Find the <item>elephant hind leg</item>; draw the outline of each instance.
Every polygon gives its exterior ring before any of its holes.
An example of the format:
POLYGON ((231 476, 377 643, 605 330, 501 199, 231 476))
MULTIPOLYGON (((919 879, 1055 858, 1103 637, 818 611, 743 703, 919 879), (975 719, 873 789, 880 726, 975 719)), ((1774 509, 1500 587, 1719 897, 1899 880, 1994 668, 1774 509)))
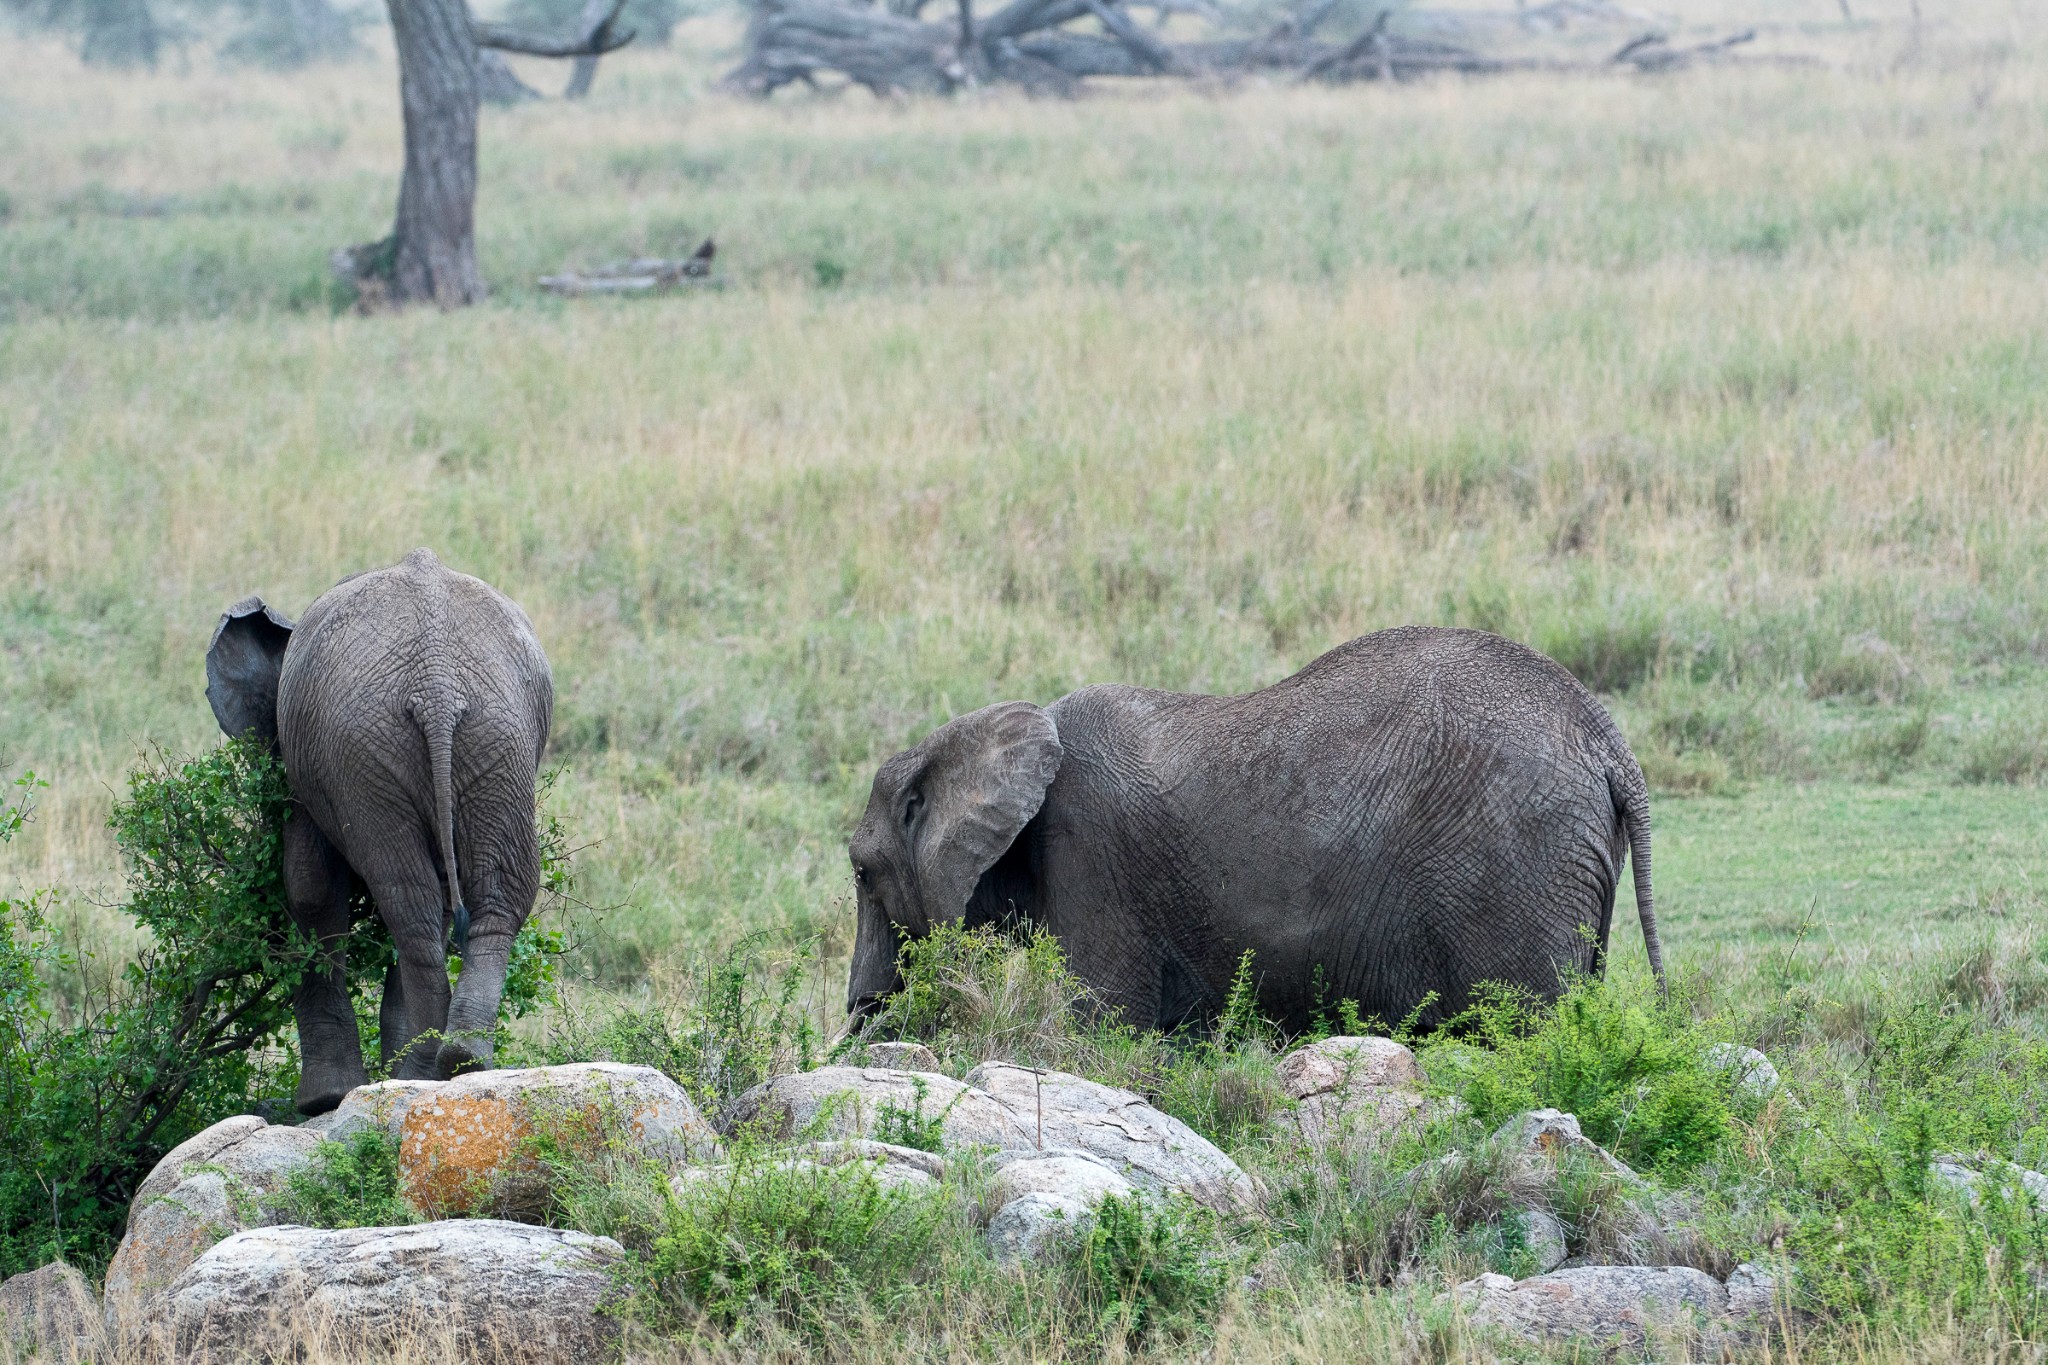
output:
POLYGON ((539 888, 539 862, 537 845, 529 824, 522 839, 517 833, 479 852, 478 860, 464 869, 464 891, 471 904, 471 919, 467 951, 449 1009, 446 1033, 438 1054, 438 1072, 447 1077, 468 1070, 490 1067, 494 1053, 494 1035, 513 941, 530 913, 539 888))
POLYGON ((320 944, 319 958, 293 990, 292 1004, 300 1039, 301 1073, 294 1101, 300 1112, 311 1117, 334 1109, 350 1090, 367 1082, 355 1014, 346 992, 345 975, 351 872, 346 861, 303 809, 293 808, 282 835, 282 870, 287 912, 296 927, 320 944))
POLYGON ((377 851, 362 870, 373 899, 388 928, 396 950, 395 976, 401 988, 399 1005, 380 1011, 380 1027, 392 1029, 382 1048, 396 1079, 439 1079, 434 1057, 447 1019, 450 993, 444 948, 445 892, 423 832, 410 828, 383 831, 361 841, 377 851))

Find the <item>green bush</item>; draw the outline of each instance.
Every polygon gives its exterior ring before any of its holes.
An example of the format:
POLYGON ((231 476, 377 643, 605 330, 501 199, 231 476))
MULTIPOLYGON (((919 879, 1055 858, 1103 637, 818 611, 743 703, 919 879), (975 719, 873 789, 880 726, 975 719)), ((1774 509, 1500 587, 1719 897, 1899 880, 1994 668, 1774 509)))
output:
POLYGON ((1713 1157, 1732 1133, 1738 1107, 1733 1078, 1708 1058, 1715 1039, 1694 1020, 1685 999, 1656 997, 1646 985, 1584 978, 1571 984, 1555 1004, 1547 1007, 1519 990, 1490 987, 1423 1050, 1432 1081, 1465 1102, 1479 1121, 1493 1125, 1529 1108, 1553 1107, 1576 1115, 1586 1135, 1637 1167, 1679 1174, 1713 1157))
POLYGON ((787 1166, 745 1156, 726 1173, 693 1182, 666 1202, 665 1219, 633 1272, 644 1299, 670 1320, 700 1318, 728 1332, 760 1318, 808 1334, 822 1333, 836 1319, 897 1304, 937 1271, 941 1229, 957 1215, 952 1192, 885 1187, 863 1162, 834 1168, 787 1166))
POLYGON ((1157 1200, 1134 1195, 1105 1197, 1079 1243, 1076 1255, 1101 1332, 1131 1346, 1153 1337, 1183 1338, 1206 1329, 1223 1301, 1231 1272, 1214 1215, 1183 1199, 1157 1200))
MULTIPOLYGON (((292 926, 284 910, 280 839, 290 800, 281 764, 262 747, 235 740, 185 762, 155 754, 134 772, 110 822, 128 872, 123 909, 148 931, 147 946, 119 972, 95 978, 93 961, 64 953, 51 935, 42 897, 0 905, 0 1147, 15 1158, 0 1168, 0 1275, 60 1257, 91 1267, 103 1261, 117 1244, 134 1189, 170 1147, 223 1118, 256 1110, 288 1109, 298 1074, 290 994, 315 959, 314 944, 292 926), (58 979, 83 983, 61 1013, 46 1003, 50 984, 58 979)), ((369 902, 358 898, 345 975, 365 1028, 366 1056, 376 1056, 374 1003, 393 949, 369 902)), ((560 937, 531 920, 520 939, 500 1018, 531 1010, 550 996, 560 937)), ((546 884, 558 894, 568 886, 567 853, 558 823, 544 823, 546 884)), ((9 840, 27 817, 34 780, 25 776, 0 828, 9 840)))
POLYGON ((271 1201, 271 1212, 282 1222, 329 1229, 406 1225, 419 1219, 401 1195, 397 1146, 381 1128, 359 1131, 344 1142, 322 1142, 306 1165, 290 1173, 282 1193, 271 1201))

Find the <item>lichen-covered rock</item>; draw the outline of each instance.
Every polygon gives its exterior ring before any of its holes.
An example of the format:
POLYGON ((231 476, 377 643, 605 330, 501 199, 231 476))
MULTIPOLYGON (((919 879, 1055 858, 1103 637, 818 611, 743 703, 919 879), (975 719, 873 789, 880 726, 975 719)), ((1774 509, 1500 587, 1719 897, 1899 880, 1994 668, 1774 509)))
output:
POLYGON ((1022 1195, 1004 1204, 990 1221, 986 1235, 991 1254, 1000 1265, 1015 1266, 1043 1261, 1084 1232, 1094 1216, 1090 1205, 1080 1200, 1055 1193, 1036 1191, 1022 1195))
POLYGON ((2048 1176, 2010 1163, 1953 1155, 1941 1155, 1928 1165, 1929 1174, 1974 1206, 1981 1199, 1981 1189, 1988 1181, 1993 1188, 2003 1187, 2007 1193, 2031 1200, 2039 1208, 2048 1211, 2048 1176))
POLYGON ((908 1071, 935 1073, 940 1070, 939 1060, 930 1048, 921 1043, 900 1041, 868 1043, 864 1049, 866 1064, 871 1066, 908 1071))
POLYGON ((108 1267, 104 1284, 104 1316, 107 1332, 118 1337, 134 1323, 148 1302, 208 1248, 235 1232, 272 1221, 268 1201, 282 1191, 291 1173, 306 1164, 320 1144, 321 1136, 297 1127, 270 1125, 254 1116, 240 1116, 217 1123, 172 1150, 145 1179, 131 1203, 127 1232, 108 1267))
POLYGON ((516 1219, 536 1218, 547 1205, 547 1176, 529 1147, 539 1137, 588 1157, 608 1148, 676 1167, 718 1154, 717 1139, 684 1090, 654 1068, 604 1063, 469 1073, 403 1098, 399 1125, 399 1156, 403 1193, 410 1204, 432 1217, 482 1211, 516 1219))
POLYGON ((1037 1070, 1003 1062, 989 1062, 971 1071, 966 1081, 992 1096, 1029 1139, 1020 1145, 1036 1148, 1072 1148, 1094 1157, 1139 1186, 1159 1192, 1178 1192, 1220 1211, 1244 1211, 1257 1206, 1257 1192, 1250 1178, 1227 1155, 1182 1123, 1132 1093, 1061 1072, 1037 1070))
POLYGON ((1123 1175, 1090 1153, 1073 1149, 1055 1148, 1043 1152, 1033 1151, 1006 1153, 995 1158, 998 1164, 985 1205, 998 1209, 1027 1194, 1048 1194, 1071 1200, 1091 1209, 1107 1196, 1128 1197, 1135 1187, 1123 1175))
POLYGON ((827 1066, 810 1072, 774 1077, 742 1094, 718 1120, 721 1133, 744 1127, 757 1137, 780 1141, 867 1138, 889 1126, 938 1120, 946 1148, 980 1145, 1002 1150, 1036 1146, 1029 1129, 998 1101, 982 1091, 937 1073, 913 1072, 877 1067, 827 1066))
POLYGON ((0 1358, 27 1357, 57 1365, 78 1365, 101 1354, 101 1309, 85 1276, 75 1268, 62 1262, 54 1262, 0 1282, 0 1358))
POLYGON ((603 1311, 616 1289, 612 1270, 624 1251, 608 1238, 481 1218, 394 1228, 327 1230, 290 1227, 245 1230, 209 1249, 149 1308, 141 1335, 143 1357, 161 1361, 370 1357, 413 1339, 449 1347, 449 1357, 515 1365, 606 1359, 616 1340, 619 1320, 603 1311))
POLYGON ((1297 1100, 1340 1091, 1392 1088, 1419 1091, 1425 1083, 1424 1073, 1410 1049, 1387 1038, 1338 1036, 1321 1040, 1282 1057, 1275 1071, 1289 1098, 1297 1100))
POLYGON ((391 1080, 358 1087, 347 1094, 337 1108, 300 1125, 330 1141, 347 1142, 359 1132, 381 1129, 395 1146, 400 1141, 403 1116, 408 1105, 420 1095, 438 1090, 440 1082, 421 1080, 391 1080))
POLYGON ((1456 1296, 1471 1323, 1505 1329, 1537 1342, 1585 1341, 1606 1349, 1638 1355, 1649 1347, 1697 1342, 1716 1347, 1728 1325, 1729 1292, 1719 1281, 1699 1270, 1686 1267, 1595 1266, 1561 1270, 1516 1281, 1500 1275, 1485 1275, 1457 1286, 1456 1296))

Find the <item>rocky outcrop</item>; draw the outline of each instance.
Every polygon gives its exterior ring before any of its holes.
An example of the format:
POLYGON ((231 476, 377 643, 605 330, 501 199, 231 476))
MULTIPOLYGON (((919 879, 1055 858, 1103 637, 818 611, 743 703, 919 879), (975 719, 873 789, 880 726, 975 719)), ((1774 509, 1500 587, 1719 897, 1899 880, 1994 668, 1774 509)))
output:
POLYGON ((672 1080, 654 1068, 606 1063, 587 1063, 551 1067, 477 1072, 393 1098, 403 1190, 409 1204, 432 1217, 481 1212, 517 1219, 537 1218, 549 1202, 546 1171, 531 1153, 532 1142, 543 1137, 556 1147, 589 1159, 608 1149, 677 1167, 718 1154, 717 1138, 686 1093, 672 1080))
POLYGON ((1179 1193, 1218 1211, 1248 1211, 1257 1205, 1257 1192, 1250 1179, 1227 1155, 1182 1123, 1132 1093, 1061 1072, 1037 1070, 1004 1062, 989 1062, 968 1073, 967 1082, 990 1095, 1030 1140, 1021 1144, 1035 1149, 1070 1148, 1097 1159, 1141 1188, 1161 1193, 1179 1193))
POLYGON ((439 1082, 419 1080, 393 1080, 366 1085, 349 1092, 338 1107, 328 1113, 309 1120, 302 1127, 332 1141, 347 1142, 358 1133, 371 1130, 382 1130, 395 1147, 400 1141, 403 1116, 412 1100, 439 1087, 439 1082))
POLYGON ((1622 1161, 1584 1135, 1575 1115, 1548 1108, 1522 1112, 1505 1122, 1491 1135, 1490 1142, 1510 1148, 1527 1160, 1545 1163, 1553 1167, 1568 1161, 1580 1161, 1631 1184, 1639 1184, 1641 1178, 1622 1161))
POLYGON ((56 1365, 77 1365, 101 1355, 102 1335, 100 1306, 85 1275, 67 1263, 55 1262, 0 1282, 0 1358, 26 1357, 56 1365))
POLYGON ((1053 1192, 1035 1191, 1018 1196, 1002 1206, 988 1224, 986 1235, 991 1254, 996 1263, 1012 1267, 1041 1262, 1058 1253, 1083 1233, 1094 1216, 1091 1204, 1053 1192))
POLYGON ((1985 1188, 2002 1189, 2008 1197, 2028 1198, 2038 1208, 2048 1212, 2048 1177, 2036 1171, 2001 1161, 1952 1154, 1939 1156, 1929 1164, 1929 1174, 1936 1181, 1962 1197, 1965 1202, 1973 1206, 1979 1203, 1985 1188))
POLYGON ((985 1232, 992 1255, 999 1264, 1012 1266, 1044 1260, 1086 1229, 1104 1198, 1128 1198, 1136 1194, 1136 1187, 1119 1172, 1095 1156, 1077 1149, 1056 1148, 998 1154, 991 1160, 996 1168, 983 1205, 994 1210, 985 1232))
POLYGON ((1759 1298, 1767 1314, 1771 1298, 1770 1282, 1745 1271, 1739 1318, 1731 1310, 1731 1289, 1704 1272, 1687 1267, 1591 1266, 1561 1270, 1516 1281, 1501 1275, 1484 1275, 1456 1287, 1456 1297, 1471 1324, 1501 1329, 1537 1342, 1583 1342, 1637 1359, 1647 1350, 1695 1351, 1709 1358, 1759 1325, 1754 1321, 1759 1298))
POLYGON ((1282 1088, 1297 1105, 1273 1115, 1275 1132, 1318 1148, 1336 1144, 1357 1146, 1431 1116, 1433 1105, 1423 1092, 1425 1077, 1411 1050, 1386 1038, 1341 1036, 1320 1040, 1283 1057, 1276 1068, 1282 1088))
POLYGON ((104 1319, 108 1332, 117 1336, 131 1327, 150 1301, 210 1247, 233 1233, 273 1221, 268 1202, 282 1191, 291 1173, 307 1163, 321 1142, 320 1135, 299 1128, 271 1125, 256 1116, 240 1116, 217 1123, 170 1151, 143 1182, 131 1204, 126 1234, 108 1267, 104 1285, 104 1319))
POLYGON ((618 1320, 603 1311, 615 1289, 613 1270, 624 1251, 611 1239, 496 1220, 465 1220, 411 1226, 333 1231, 288 1227, 247 1230, 221 1242, 192 1264, 151 1307, 142 1324, 142 1356, 157 1361, 299 1358, 305 1354, 345 1359, 396 1353, 410 1341, 433 1347, 433 1356, 516 1365, 606 1359, 617 1338, 618 1320))
POLYGON ((908 1124, 921 1125, 935 1121, 946 1148, 980 1145, 1002 1150, 1036 1147, 1031 1130, 988 1093, 935 1072, 912 1072, 879 1067, 828 1066, 809 1072, 772 1078, 742 1094, 719 1119, 720 1132, 729 1133, 743 1127, 759 1138, 786 1141, 866 1138, 908 1124))
POLYGON ((994 1160, 996 1170, 985 1203, 996 1210, 1027 1194, 1051 1194, 1091 1208, 1108 1196, 1127 1197, 1135 1191, 1133 1185, 1119 1172, 1091 1154, 1074 1149, 1054 1148, 1046 1150, 999 1154, 994 1160))

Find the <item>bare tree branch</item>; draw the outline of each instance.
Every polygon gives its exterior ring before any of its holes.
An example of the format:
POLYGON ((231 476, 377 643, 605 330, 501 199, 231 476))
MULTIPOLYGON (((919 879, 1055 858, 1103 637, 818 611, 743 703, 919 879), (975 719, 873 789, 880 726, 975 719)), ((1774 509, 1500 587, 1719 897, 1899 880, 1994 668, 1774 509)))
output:
POLYGON ((631 42, 636 34, 631 30, 616 30, 615 26, 626 0, 612 0, 610 10, 594 27, 567 37, 553 37, 529 33, 510 25, 472 20, 470 25, 473 39, 477 46, 549 58, 594 57, 616 50, 631 42))

